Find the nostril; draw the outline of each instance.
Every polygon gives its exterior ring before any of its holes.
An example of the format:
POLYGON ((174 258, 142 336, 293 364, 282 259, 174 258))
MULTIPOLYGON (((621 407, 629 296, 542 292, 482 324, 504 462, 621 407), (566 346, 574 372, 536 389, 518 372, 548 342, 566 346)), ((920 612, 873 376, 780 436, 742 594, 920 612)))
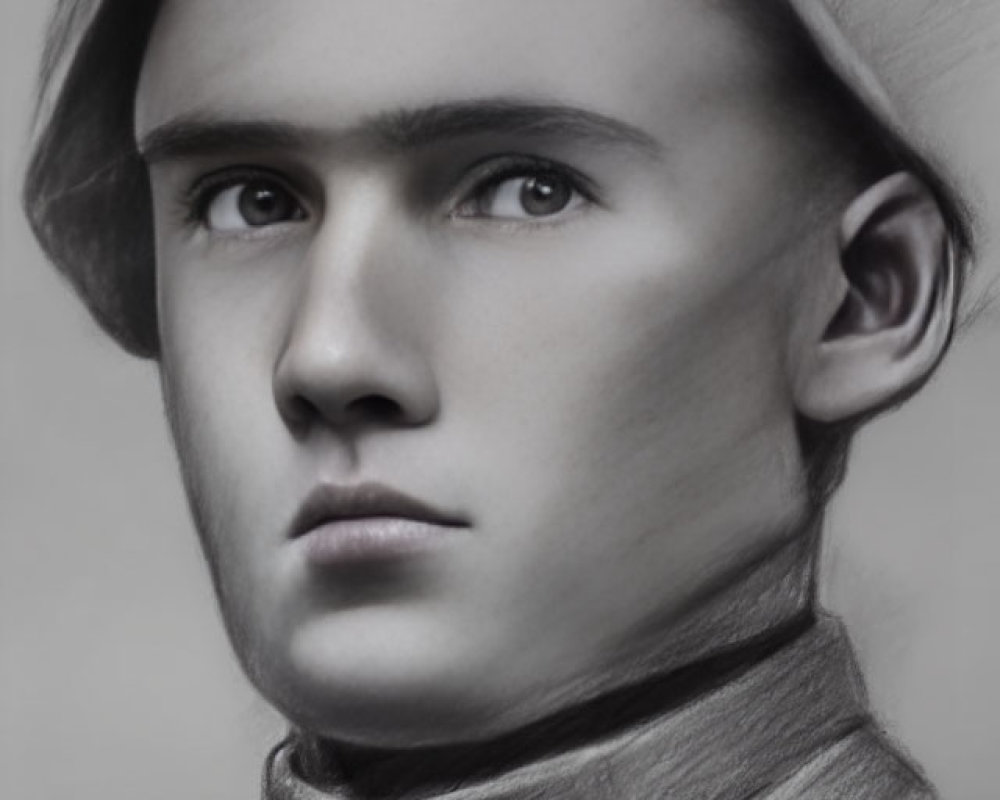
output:
POLYGON ((311 421, 320 415, 319 409, 308 399, 300 395, 294 395, 283 399, 278 405, 288 424, 297 427, 309 425, 311 421))
POLYGON ((294 395, 282 403, 282 411, 288 423, 296 427, 308 426, 320 419, 325 419, 335 425, 343 425, 370 422, 380 422, 392 424, 399 424, 405 420, 406 412, 401 404, 387 396, 378 394, 369 394, 357 397, 335 408, 328 405, 321 407, 308 398, 301 395, 294 395))
POLYGON ((404 409, 398 402, 389 397, 379 394, 368 394, 354 399, 346 405, 344 411, 349 418, 360 420, 379 420, 389 422, 400 422, 404 416, 404 409))

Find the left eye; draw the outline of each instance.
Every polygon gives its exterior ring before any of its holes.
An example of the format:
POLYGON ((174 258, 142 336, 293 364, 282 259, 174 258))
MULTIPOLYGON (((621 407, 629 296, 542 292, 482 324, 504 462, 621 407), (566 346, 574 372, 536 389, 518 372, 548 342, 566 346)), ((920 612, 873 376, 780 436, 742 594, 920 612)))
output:
POLYGON ((219 189, 207 199, 202 211, 203 221, 208 228, 219 231, 231 231, 268 226, 290 221, 304 220, 307 215, 302 206, 291 192, 275 181, 263 179, 253 179, 239 182, 219 189))
POLYGON ((554 171, 537 171, 496 179, 480 188, 458 208, 457 215, 463 217, 477 217, 507 219, 526 219, 550 217, 574 210, 587 204, 588 200, 577 187, 571 178, 554 171))

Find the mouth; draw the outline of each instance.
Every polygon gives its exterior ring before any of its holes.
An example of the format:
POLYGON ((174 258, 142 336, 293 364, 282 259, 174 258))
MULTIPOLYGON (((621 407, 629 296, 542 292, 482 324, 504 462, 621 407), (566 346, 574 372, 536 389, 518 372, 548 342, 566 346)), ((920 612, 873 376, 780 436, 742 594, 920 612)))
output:
POLYGON ((448 543, 458 531, 469 527, 469 522, 382 484, 370 482, 347 486, 322 484, 310 492, 296 514, 288 530, 288 539, 300 542, 309 563, 318 566, 331 566, 361 562, 394 560, 428 553, 448 543))

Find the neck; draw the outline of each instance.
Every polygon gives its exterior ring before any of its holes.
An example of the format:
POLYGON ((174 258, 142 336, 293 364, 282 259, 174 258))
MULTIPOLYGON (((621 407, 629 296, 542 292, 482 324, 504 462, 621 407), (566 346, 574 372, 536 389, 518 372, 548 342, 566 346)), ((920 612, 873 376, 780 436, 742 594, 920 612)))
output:
POLYGON ((812 622, 814 560, 819 521, 802 533, 706 591, 691 603, 691 610, 667 627, 648 625, 648 633, 631 637, 636 644, 601 675, 570 683, 544 706, 552 711, 525 726, 486 741, 403 750, 363 747, 327 740, 301 732, 296 733, 298 769, 309 782, 321 787, 334 780, 350 785, 357 798, 419 798, 471 780, 483 780, 557 753, 571 751, 662 715, 731 680, 801 634, 812 622))

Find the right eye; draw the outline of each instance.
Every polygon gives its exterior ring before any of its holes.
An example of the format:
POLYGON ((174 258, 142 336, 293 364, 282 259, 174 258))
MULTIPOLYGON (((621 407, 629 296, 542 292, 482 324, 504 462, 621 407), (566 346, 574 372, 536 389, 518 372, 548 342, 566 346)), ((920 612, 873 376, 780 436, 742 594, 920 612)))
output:
POLYGON ((235 231, 268 226, 293 221, 301 221, 307 219, 307 213, 295 195, 277 181, 264 178, 255 178, 234 182, 229 182, 209 192, 201 204, 199 216, 207 228, 218 231, 235 231))

